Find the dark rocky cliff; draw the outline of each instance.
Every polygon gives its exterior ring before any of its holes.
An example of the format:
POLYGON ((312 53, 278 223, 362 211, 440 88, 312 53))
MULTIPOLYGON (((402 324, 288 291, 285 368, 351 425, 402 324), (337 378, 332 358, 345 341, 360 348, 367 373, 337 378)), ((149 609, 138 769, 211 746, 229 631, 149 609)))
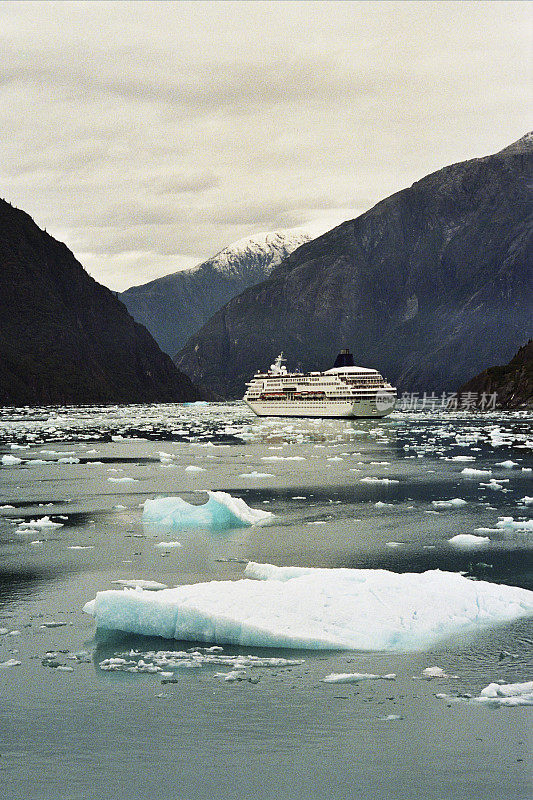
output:
POLYGON ((266 367, 282 349, 290 365, 308 369, 328 368, 340 347, 350 346, 359 365, 376 367, 403 391, 433 391, 454 390, 472 375, 493 364, 506 362, 533 332, 532 296, 531 201, 530 193, 533 137, 527 136, 499 153, 446 167, 379 203, 365 214, 300 247, 279 266, 266 281, 245 291, 213 316, 177 356, 176 363, 200 383, 227 397, 242 396, 245 380, 259 367, 266 367))
POLYGON ((496 403, 498 407, 509 409, 526 408, 533 408, 533 338, 527 344, 523 346, 507 365, 491 367, 470 380, 459 389, 460 393, 469 392, 475 392, 480 398, 483 393, 490 395, 496 392, 497 398, 496 403))
POLYGON ((140 286, 132 287, 121 294, 120 298, 134 318, 146 326, 163 350, 173 356, 183 347, 191 335, 197 332, 216 311, 247 288, 265 279, 270 274, 275 264, 279 263, 301 244, 312 237, 303 232, 281 231, 256 236, 236 242, 201 264, 191 269, 173 273, 140 286))
POLYGON ((40 229, 27 214, 0 199, 0 405, 117 402, 185 401, 199 399, 199 392, 186 375, 178 371, 170 358, 161 351, 146 329, 134 321, 122 303, 108 290, 90 277, 67 247, 40 229))

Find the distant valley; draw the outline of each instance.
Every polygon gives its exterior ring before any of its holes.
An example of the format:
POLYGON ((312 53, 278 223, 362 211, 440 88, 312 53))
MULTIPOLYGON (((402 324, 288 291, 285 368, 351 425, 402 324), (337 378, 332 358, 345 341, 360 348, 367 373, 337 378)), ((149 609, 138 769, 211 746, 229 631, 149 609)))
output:
POLYGON ((245 289, 266 279, 277 265, 299 246, 312 238, 308 233, 296 230, 271 232, 248 237, 228 246, 211 258, 191 269, 180 271, 129 289, 118 295, 135 319, 147 327, 163 350, 173 356, 183 347, 191 335, 195 334, 210 317, 230 300, 245 289))

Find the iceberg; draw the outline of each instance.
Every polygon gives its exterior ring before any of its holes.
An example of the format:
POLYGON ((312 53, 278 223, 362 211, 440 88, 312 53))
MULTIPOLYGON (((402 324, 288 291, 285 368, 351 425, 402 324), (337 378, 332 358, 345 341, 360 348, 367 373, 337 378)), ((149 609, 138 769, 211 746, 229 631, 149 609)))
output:
POLYGON ((99 627, 180 640, 261 647, 280 647, 310 649, 351 649, 392 651, 423 650, 453 635, 473 631, 533 614, 533 592, 521 588, 469 579, 459 574, 434 570, 420 574, 398 573, 382 570, 281 567, 250 562, 242 579, 234 581, 211 581, 154 592, 131 589, 102 591, 83 608, 94 617, 99 627))
POLYGON ((452 537, 447 541, 451 544, 462 549, 469 550, 478 549, 487 545, 490 544, 490 538, 485 536, 479 536, 471 534, 459 534, 452 537))
POLYGON ((208 491, 208 502, 202 505, 193 505, 178 497, 165 497, 144 501, 143 523, 150 524, 164 525, 168 527, 226 529, 263 524, 268 521, 274 516, 272 512, 250 508, 243 499, 233 497, 227 493, 219 491, 208 491))

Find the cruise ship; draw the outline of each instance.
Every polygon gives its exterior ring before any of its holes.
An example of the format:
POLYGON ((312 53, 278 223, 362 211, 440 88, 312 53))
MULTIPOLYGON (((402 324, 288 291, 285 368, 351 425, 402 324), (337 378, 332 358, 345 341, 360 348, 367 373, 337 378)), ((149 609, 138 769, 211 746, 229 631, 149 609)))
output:
POLYGON ((393 411, 397 394, 396 389, 387 383, 379 372, 373 369, 355 366, 352 354, 346 349, 340 352, 333 367, 325 372, 288 372, 282 352, 266 372, 257 372, 247 386, 243 401, 259 416, 319 417, 338 418, 382 418, 393 411))

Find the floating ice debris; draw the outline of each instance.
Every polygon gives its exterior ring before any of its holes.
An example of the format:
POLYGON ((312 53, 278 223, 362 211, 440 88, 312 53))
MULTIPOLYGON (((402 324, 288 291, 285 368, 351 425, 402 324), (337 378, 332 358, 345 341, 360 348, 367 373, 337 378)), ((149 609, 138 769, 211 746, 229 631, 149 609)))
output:
POLYGON ((44 517, 26 522, 22 522, 19 526, 18 530, 23 531, 21 530, 43 529, 47 528, 50 529, 54 528, 63 527, 65 523, 60 523, 52 521, 49 516, 44 516, 44 517))
POLYGON ((185 466, 185 471, 191 472, 195 472, 206 471, 205 468, 195 465, 190 465, 186 467, 185 466))
POLYGON ((78 550, 83 550, 94 549, 94 546, 84 545, 72 545, 67 547, 69 548, 67 549, 78 550))
POLYGON ((430 680, 434 678, 445 678, 449 677, 441 667, 435 666, 430 667, 426 668, 422 671, 422 677, 425 679, 430 680))
POLYGON ((65 622, 50 621, 44 623, 39 626, 39 628, 43 629, 50 628, 54 628, 63 627, 67 625, 67 623, 65 622))
POLYGON ((400 720, 403 718, 399 715, 395 714, 390 714, 385 716, 377 718, 381 721, 391 721, 400 720))
POLYGON ((250 473, 244 473, 240 475, 240 477, 247 478, 251 478, 258 479, 263 478, 274 477, 274 475, 269 473, 262 473, 255 470, 250 473))
POLYGON ((465 468, 461 470, 461 474, 467 477, 488 477, 492 474, 490 470, 482 470, 471 468, 465 468))
POLYGON ((508 684, 491 683, 481 691, 480 697, 474 698, 475 702, 487 703, 492 705, 507 706, 533 705, 533 681, 520 683, 508 684))
POLYGON ((25 450, 30 448, 30 445, 21 445, 13 443, 13 444, 9 445, 12 450, 25 450))
POLYGON ((80 459, 76 457, 72 456, 67 456, 69 457, 62 457, 58 459, 58 463, 65 464, 75 464, 80 462, 80 459))
POLYGON ((113 477, 109 477, 108 480, 110 482, 124 483, 127 482, 137 482, 137 479, 130 477, 121 477, 117 478, 113 477))
POLYGON ((500 466, 507 469, 511 469, 514 467, 519 466, 518 463, 511 460, 507 460, 502 462, 498 462, 496 466, 500 466))
POLYGON ((302 461, 306 460, 305 457, 299 456, 267 456, 260 459, 266 461, 302 461))
POLYGON ((398 480, 386 478, 381 478, 369 476, 370 477, 365 477, 360 479, 361 482, 371 483, 378 484, 398 484, 399 482, 398 480))
POLYGON ((123 510, 127 508, 128 507, 122 504, 116 504, 115 506, 114 504, 114 509, 119 510, 123 510))
POLYGON ((9 660, 2 662, 0 662, 0 667, 1 669, 8 668, 15 666, 21 665, 21 661, 14 659, 9 659, 9 660))
MULTIPOLYGON (((299 665, 305 662, 301 659, 287 659, 278 657, 264 658, 253 655, 228 655, 223 653, 223 648, 215 646, 208 648, 195 648, 191 651, 150 651, 144 652, 133 650, 104 660, 99 664, 100 668, 105 671, 143 673, 143 672, 160 673, 163 677, 163 671, 179 669, 192 669, 209 666, 228 666, 243 676, 247 668, 282 668, 299 665)), ((229 673, 217 673, 217 675, 225 678, 229 673)))
POLYGON ((432 503, 435 507, 440 508, 444 508, 461 507, 467 505, 467 501, 463 499, 459 498, 454 498, 449 500, 433 500, 432 503))
POLYGON ((250 508, 243 499, 232 497, 229 493, 208 491, 208 502, 202 505, 193 505, 188 503, 180 497, 167 497, 148 500, 144 503, 143 522, 149 524, 160 524, 172 527, 190 527, 224 529, 263 524, 274 516, 271 512, 250 508))
POLYGON ((519 502, 520 505, 524 505, 526 506, 533 505, 533 497, 528 496, 524 496, 519 502))
POLYGON ((478 549, 487 545, 490 544, 490 538, 485 536, 479 536, 471 534, 459 534, 449 539, 449 543, 461 549, 470 550, 478 549))
POLYGON ((388 680, 394 680, 397 674, 393 673, 383 675, 366 673, 332 673, 324 678, 322 682, 331 683, 355 683, 367 680, 377 680, 381 679, 388 680))
POLYGON ((315 649, 422 650, 456 633, 464 633, 533 614, 533 592, 516 587, 470 580, 459 574, 434 570, 419 574, 398 574, 384 570, 332 569, 281 567, 250 562, 243 579, 236 581, 214 581, 178 587, 155 593, 128 590, 99 592, 95 599, 85 605, 84 610, 94 616, 99 627, 185 640, 269 647, 293 647, 315 649))
POLYGON ((480 483, 480 486, 493 490, 498 491, 504 491, 504 486, 500 484, 508 481, 508 479, 499 479, 501 480, 494 479, 490 479, 490 483, 480 483))
POLYGON ((512 517, 505 516, 500 518, 496 525, 497 529, 512 530, 516 530, 533 531, 533 519, 527 520, 516 520, 512 517))
POLYGON ((6 505, 2 505, 0 506, 0 510, 11 509, 15 509, 15 506, 7 504, 6 505))
POLYGON ((456 456, 451 457, 450 461, 463 462, 468 462, 475 461, 475 456, 458 455, 456 456))
POLYGON ((178 541, 168 541, 166 542, 161 542, 156 544, 155 547, 162 550, 180 548, 182 547, 182 543, 178 541))
POLYGON ((121 579, 112 581, 112 583, 128 588, 141 589, 148 591, 158 591, 168 589, 168 585, 157 582, 139 579, 121 579))
POLYGON ((395 505, 394 504, 381 501, 377 501, 374 505, 378 508, 388 507, 392 507, 395 505))
POLYGON ((18 465, 22 463, 22 459, 19 458, 15 456, 9 455, 3 455, 2 458, 2 465, 7 466, 11 466, 18 465))

